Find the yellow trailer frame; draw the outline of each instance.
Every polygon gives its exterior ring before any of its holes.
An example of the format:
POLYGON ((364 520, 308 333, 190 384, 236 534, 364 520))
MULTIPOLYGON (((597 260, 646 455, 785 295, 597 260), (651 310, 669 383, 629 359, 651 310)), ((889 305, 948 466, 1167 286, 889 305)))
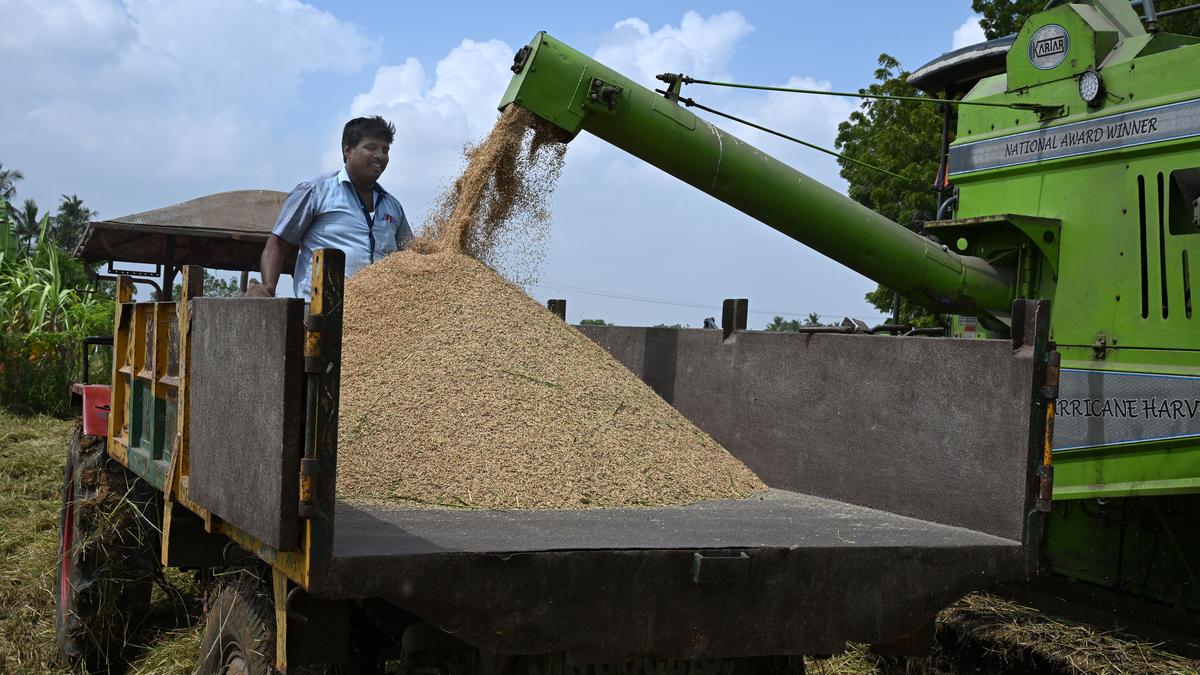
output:
POLYGON ((302 522, 296 550, 278 550, 221 518, 193 498, 190 491, 191 459, 189 423, 191 300, 203 296, 204 267, 183 266, 181 296, 174 302, 133 302, 133 279, 124 275, 117 280, 114 331, 111 406, 107 439, 108 455, 163 493, 163 513, 161 563, 172 567, 172 515, 179 506, 201 518, 205 533, 225 536, 265 562, 272 569, 276 622, 276 668, 286 669, 286 600, 288 592, 297 586, 312 594, 321 591, 332 550, 334 483, 336 452, 344 254, 331 248, 314 252, 311 301, 305 319, 305 348, 306 392, 284 392, 285 396, 306 396, 304 457, 299 478, 302 522))

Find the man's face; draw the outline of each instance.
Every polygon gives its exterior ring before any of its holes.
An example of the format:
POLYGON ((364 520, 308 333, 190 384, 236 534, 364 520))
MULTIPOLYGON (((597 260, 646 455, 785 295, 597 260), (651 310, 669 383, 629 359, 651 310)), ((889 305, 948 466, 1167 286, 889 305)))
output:
POLYGON ((354 147, 347 146, 343 147, 346 168, 351 177, 376 182, 388 165, 390 145, 386 140, 372 137, 365 137, 354 147))

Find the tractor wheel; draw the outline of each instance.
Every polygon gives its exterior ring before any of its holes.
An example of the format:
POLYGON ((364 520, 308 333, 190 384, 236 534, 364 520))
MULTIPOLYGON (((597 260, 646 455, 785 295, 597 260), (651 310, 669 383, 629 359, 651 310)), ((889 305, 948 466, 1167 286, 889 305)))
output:
POLYGON ((159 573, 159 496, 156 490, 108 456, 105 438, 82 434, 82 425, 77 425, 70 440, 62 490, 56 587, 56 641, 61 656, 71 664, 81 664, 88 670, 105 670, 119 661, 124 648, 149 611, 152 586, 159 573))
POLYGON ((200 653, 200 665, 194 675, 275 675, 275 618, 273 601, 269 589, 251 580, 243 580, 222 585, 208 611, 200 653))

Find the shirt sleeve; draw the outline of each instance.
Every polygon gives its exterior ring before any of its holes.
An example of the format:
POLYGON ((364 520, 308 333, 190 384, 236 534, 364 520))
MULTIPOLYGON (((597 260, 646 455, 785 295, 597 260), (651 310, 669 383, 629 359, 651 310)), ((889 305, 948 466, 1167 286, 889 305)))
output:
POLYGON ((403 250, 407 248, 414 236, 410 227, 405 213, 402 207, 400 209, 400 219, 396 226, 395 239, 397 250, 403 250))
POLYGON ((298 245, 314 218, 316 201, 312 182, 305 182, 300 184, 287 196, 282 205, 279 217, 271 233, 293 245, 298 245))

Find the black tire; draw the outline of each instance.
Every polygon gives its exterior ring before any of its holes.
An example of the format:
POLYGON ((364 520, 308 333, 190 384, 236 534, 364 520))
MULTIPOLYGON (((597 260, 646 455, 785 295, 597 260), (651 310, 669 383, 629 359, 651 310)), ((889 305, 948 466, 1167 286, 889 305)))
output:
POLYGON ((105 438, 85 435, 77 424, 70 441, 63 482, 56 584, 56 642, 63 660, 91 671, 107 671, 120 661, 123 650, 148 613, 153 583, 159 575, 159 493, 107 455, 105 438))
POLYGON ((200 664, 194 675, 275 675, 275 623, 274 606, 270 590, 247 573, 243 579, 222 585, 209 609, 200 651, 200 664))

